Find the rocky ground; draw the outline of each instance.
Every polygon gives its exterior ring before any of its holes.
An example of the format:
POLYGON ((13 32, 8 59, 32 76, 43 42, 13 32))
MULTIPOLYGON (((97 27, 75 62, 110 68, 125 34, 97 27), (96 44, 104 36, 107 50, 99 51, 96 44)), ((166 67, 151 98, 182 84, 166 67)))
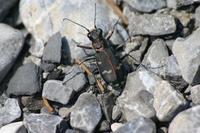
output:
POLYGON ((200 29, 200 0, 114 0, 117 8, 113 5, 111 0, 12 0, 7 1, 0 0, 0 83, 0 133, 68 133, 97 132, 131 133, 199 133, 200 125, 200 29), (87 46, 91 46, 91 41, 88 39, 86 30, 68 21, 62 21, 66 17, 83 25, 89 29, 94 29, 95 6, 96 2, 96 26, 102 29, 104 36, 110 31, 118 19, 119 19, 114 32, 110 39, 109 44, 113 49, 116 56, 124 66, 126 72, 122 74, 125 78, 125 84, 116 88, 110 85, 104 85, 105 92, 101 93, 97 80, 103 80, 98 72, 94 73, 96 80, 93 75, 89 74, 83 65, 85 65, 91 70, 95 70, 96 66, 94 61, 89 60, 80 65, 74 62, 77 59, 81 61, 90 55, 94 54, 95 50, 87 50, 76 46, 80 44, 87 46))

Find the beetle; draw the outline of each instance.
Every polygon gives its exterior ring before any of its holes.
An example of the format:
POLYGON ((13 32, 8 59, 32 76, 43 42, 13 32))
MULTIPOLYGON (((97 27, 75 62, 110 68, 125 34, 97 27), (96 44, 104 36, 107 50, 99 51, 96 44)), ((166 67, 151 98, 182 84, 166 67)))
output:
POLYGON ((101 28, 97 28, 96 23, 96 3, 95 5, 95 14, 94 25, 94 29, 90 30, 84 26, 74 21, 67 18, 64 18, 63 21, 66 20, 67 20, 83 28, 88 32, 87 35, 87 36, 92 43, 92 47, 88 46, 78 45, 76 46, 86 49, 94 49, 95 51, 95 56, 96 64, 100 74, 103 79, 108 85, 115 86, 119 86, 119 82, 121 85, 122 81, 124 81, 126 73, 123 66, 120 62, 119 58, 116 57, 114 52, 112 48, 109 44, 109 40, 113 33, 116 25, 117 25, 118 21, 114 24, 112 31, 108 33, 109 34, 105 37, 103 37, 103 32, 101 28))

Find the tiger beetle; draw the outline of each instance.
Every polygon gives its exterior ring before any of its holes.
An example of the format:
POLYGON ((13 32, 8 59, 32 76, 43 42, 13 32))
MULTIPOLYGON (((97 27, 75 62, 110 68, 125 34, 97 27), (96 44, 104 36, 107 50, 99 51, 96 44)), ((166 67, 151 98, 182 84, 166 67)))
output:
POLYGON ((106 83, 106 84, 111 86, 114 88, 119 87, 120 84, 121 86, 126 76, 126 73, 123 66, 120 62, 119 58, 116 57, 112 48, 109 44, 109 40, 111 37, 114 31, 116 24, 117 26, 118 21, 115 23, 113 27, 111 32, 108 33, 106 37, 103 37, 103 33, 102 29, 96 27, 96 3, 95 5, 95 10, 94 25, 94 29, 90 30, 84 26, 74 21, 67 18, 64 18, 63 21, 66 20, 67 20, 83 28, 88 32, 87 35, 87 36, 92 43, 92 47, 88 46, 78 45, 77 46, 84 49, 91 49, 95 50, 95 59, 98 70, 101 76, 106 83))

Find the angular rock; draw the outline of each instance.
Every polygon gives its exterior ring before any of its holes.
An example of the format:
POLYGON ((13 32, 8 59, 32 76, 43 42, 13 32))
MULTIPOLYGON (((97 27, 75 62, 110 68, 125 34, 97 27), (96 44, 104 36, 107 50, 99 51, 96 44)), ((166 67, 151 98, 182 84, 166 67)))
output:
POLYGON ((31 1, 33 0, 20 0, 20 13, 23 22, 28 31, 33 35, 36 40, 36 46, 39 49, 34 51, 42 51, 45 42, 55 33, 59 31, 64 38, 66 44, 70 44, 68 46, 69 54, 73 60, 75 58, 80 58, 86 55, 83 49, 76 47, 72 40, 73 38, 77 42, 84 43, 84 45, 90 45, 90 42, 86 35, 82 35, 79 33, 88 33, 83 28, 72 23, 66 20, 64 21, 62 20, 66 17, 79 23, 90 29, 94 28, 94 17, 90 17, 94 15, 94 6, 97 2, 97 17, 96 23, 97 27, 102 28, 106 34, 111 28, 116 21, 117 17, 109 7, 105 0, 101 1, 95 0, 80 0, 76 1, 72 0, 67 1, 55 1, 49 0, 45 1, 37 0, 31 1))
POLYGON ((123 55, 129 54, 131 56, 127 56, 127 60, 129 64, 139 64, 141 61, 142 57, 144 54, 144 53, 147 49, 149 39, 147 38, 146 38, 139 36, 135 36, 137 37, 132 37, 131 40, 131 42, 126 43, 123 55), (136 61, 133 59, 131 58, 133 57, 138 61, 136 61))
POLYGON ((166 7, 166 0, 141 0, 143 1, 139 0, 125 0, 125 2, 126 2, 132 7, 137 10, 141 12, 150 12, 155 10, 160 9, 164 7, 166 7))
POLYGON ((41 71, 39 67, 32 63, 28 63, 30 64, 26 64, 18 68, 17 70, 11 79, 8 84, 8 88, 6 92, 7 92, 8 95, 17 95, 15 96, 24 95, 32 95, 36 93, 41 91, 41 78, 42 76, 41 71))
POLYGON ((123 126, 113 133, 156 133, 156 128, 155 124, 152 120, 142 117, 140 117, 132 121, 125 123, 124 126, 123 126))
POLYGON ((126 120, 129 121, 130 121, 139 117, 140 116, 142 116, 146 118, 155 118, 156 114, 155 110, 152 103, 153 103, 153 96, 149 92, 142 90, 137 95, 132 97, 128 97, 128 99, 126 102, 125 99, 120 99, 118 100, 118 104, 121 106, 123 115, 124 115, 126 120))
POLYGON ((33 113, 29 114, 29 115, 25 117, 23 121, 26 128, 27 128, 28 132, 33 133, 41 133, 42 130, 42 133, 54 133, 58 132, 61 128, 63 128, 62 130, 66 129, 67 128, 66 124, 64 129, 63 127, 61 126, 63 121, 63 119, 59 117, 54 115, 42 114, 36 114, 33 113))
POLYGON ((1 5, 0 6, 0 21, 2 21, 6 16, 9 12, 12 7, 16 4, 17 4, 18 0, 12 0, 8 1, 0 0, 1 5))
POLYGON ((200 25, 200 7, 197 7, 195 11, 195 24, 198 28, 200 25))
POLYGON ((95 96, 91 94, 87 93, 84 93, 79 96, 79 97, 70 116, 70 123, 72 127, 77 129, 82 130, 86 132, 90 132, 94 131, 95 128, 99 122, 102 116, 100 105, 97 100, 95 96))
POLYGON ((69 118, 70 114, 72 110, 72 108, 64 107, 63 107, 59 109, 58 113, 60 117, 65 118, 69 118))
POLYGON ((178 113, 184 109, 186 105, 186 101, 181 93, 177 92, 167 81, 163 81, 157 86, 156 86, 154 94, 154 104, 153 104, 156 111, 156 115, 159 120, 162 121, 169 121, 178 113))
POLYGON ((0 128, 0 133, 27 133, 26 129, 23 124, 23 122, 19 121, 21 122, 15 122, 4 126, 0 128))
POLYGON ((170 15, 165 14, 161 14, 155 13, 157 14, 150 14, 136 15, 134 14, 130 15, 129 20, 129 22, 128 29, 131 36, 138 35, 145 35, 158 36, 170 34, 174 33, 176 30, 176 25, 174 17, 170 15))
POLYGON ((104 120, 99 124, 99 128, 98 131, 101 132, 107 132, 111 130, 110 127, 110 122, 106 121, 108 120, 104 120))
POLYGON ((47 80, 44 84, 43 90, 42 92, 42 96, 52 101, 58 102, 63 104, 67 104, 73 95, 74 94, 74 90, 69 86, 63 85, 62 81, 54 80, 47 80))
POLYGON ((124 125, 121 123, 113 123, 111 126, 111 127, 112 132, 115 132, 116 131, 124 125))
POLYGON ((46 62, 56 63, 60 63, 61 59, 62 42, 62 38, 60 32, 57 33, 50 37, 44 49, 43 57, 42 60, 46 62))
POLYGON ((148 50, 147 54, 145 56, 143 61, 146 66, 148 66, 150 70, 156 73, 161 75, 163 73, 162 69, 163 70, 164 65, 162 65, 162 60, 166 59, 169 55, 167 47, 165 41, 161 39, 158 39, 154 41, 153 42, 151 46, 148 50))
MULTIPOLYGON (((0 83, 2 80, 6 75, 7 74, 14 63, 23 46, 24 38, 23 33, 18 30, 14 29, 11 27, 5 24, 0 23, 0 31, 2 31, 2 33, 0 35, 0 69, 0 83)), ((0 3, 5 3, 9 4, 11 1, 11 4, 13 0, 12 0, 8 2, 3 2, 3 1, 0 3)), ((3 6, 3 4, 0 5, 1 6, 3 6)), ((0 10, 2 9, 1 7, 0 10)))
POLYGON ((200 29, 198 29, 192 33, 189 37, 185 39, 181 38, 176 39, 173 46, 173 53, 177 60, 184 80, 189 83, 193 85, 200 83, 200 68, 199 70, 200 64, 200 40, 199 36, 200 32, 200 29))
POLYGON ((122 115, 122 113, 120 107, 119 108, 116 104, 113 108, 112 113, 112 120, 117 121, 119 120, 122 115))
POLYGON ((130 101, 128 99, 137 95, 141 90, 145 90, 149 92, 153 95, 154 93, 155 87, 161 83, 162 79, 153 73, 147 70, 143 69, 139 69, 139 70, 135 72, 129 73, 127 79, 124 91, 123 92, 119 97, 118 100, 121 100, 122 103, 126 101, 130 101))
POLYGON ((13 121, 21 117, 21 110, 19 105, 18 100, 11 98, 9 98, 5 100, 4 103, 0 103, 0 127, 4 126, 4 125, 8 124, 13 121))
POLYGON ((190 5, 196 2, 200 2, 200 0, 167 0, 167 6, 171 8, 175 8, 175 9, 180 7, 190 5))
POLYGON ((163 67, 159 69, 162 69, 160 74, 171 83, 176 90, 183 91, 184 88, 187 87, 188 83, 183 79, 180 68, 176 59, 174 56, 175 55, 172 55, 164 59, 162 65, 163 63, 163 67))
POLYGON ((63 85, 64 84, 69 87, 73 89, 73 90, 77 92, 81 90, 85 85, 87 81, 87 80, 82 70, 79 66, 76 65, 74 66, 67 72, 65 77, 63 81, 63 85))
POLYGON ((199 131, 200 115, 199 116, 200 112, 200 106, 195 106, 180 113, 173 119, 169 126, 169 128, 168 133, 198 133, 199 131))
POLYGON ((194 104, 200 104, 200 85, 197 85, 190 88, 190 89, 192 101, 194 104))
POLYGON ((164 73, 162 75, 165 77, 175 78, 182 77, 180 68, 176 59, 174 55, 170 55, 172 56, 167 57, 164 59, 164 63, 162 64, 164 64, 163 69, 164 67, 164 73))

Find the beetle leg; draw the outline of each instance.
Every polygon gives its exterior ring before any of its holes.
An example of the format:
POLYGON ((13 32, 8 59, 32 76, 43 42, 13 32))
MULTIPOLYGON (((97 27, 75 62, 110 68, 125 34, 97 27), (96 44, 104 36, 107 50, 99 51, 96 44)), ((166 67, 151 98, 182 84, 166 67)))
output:
POLYGON ((115 24, 114 24, 112 28, 108 33, 106 36, 106 38, 108 41, 113 34, 117 24, 118 24, 119 20, 120 19, 118 19, 115 24))
MULTIPOLYGON (((83 63, 80 63, 82 62, 78 59, 75 59, 75 61, 76 63, 81 65, 82 69, 86 71, 85 72, 89 75, 93 75, 93 74, 87 66, 83 63)), ((104 87, 99 80, 95 78, 96 81, 99 89, 100 91, 100 93, 104 93, 105 91, 104 87)), ((95 77, 95 76, 94 75, 94 77, 95 77)))
POLYGON ((78 45, 76 46, 84 49, 94 49, 92 47, 88 46, 80 45, 78 45))

